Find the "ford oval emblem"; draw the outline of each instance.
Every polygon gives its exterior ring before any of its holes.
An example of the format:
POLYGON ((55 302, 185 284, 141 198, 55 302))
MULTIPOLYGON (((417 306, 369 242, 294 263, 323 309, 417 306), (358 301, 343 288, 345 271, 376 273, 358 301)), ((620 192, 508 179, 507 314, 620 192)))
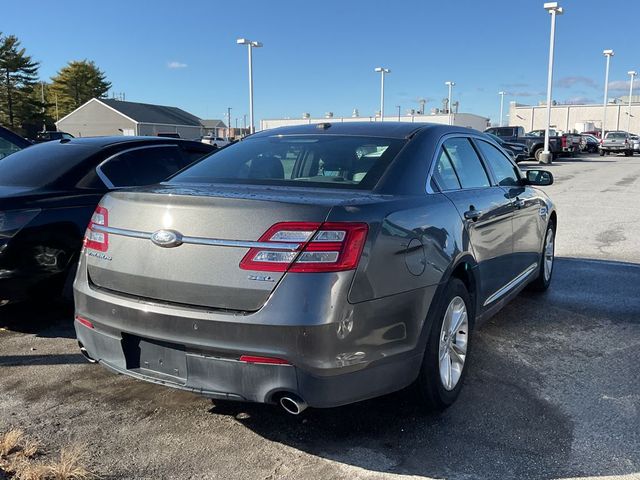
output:
POLYGON ((182 235, 177 232, 170 230, 158 230, 151 235, 151 241, 156 245, 165 248, 169 248, 176 247, 182 244, 182 235))

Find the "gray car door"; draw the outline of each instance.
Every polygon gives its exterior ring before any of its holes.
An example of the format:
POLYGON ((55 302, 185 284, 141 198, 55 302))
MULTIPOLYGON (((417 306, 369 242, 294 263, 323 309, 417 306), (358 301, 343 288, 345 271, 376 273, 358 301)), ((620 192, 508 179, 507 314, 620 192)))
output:
POLYGON ((475 143, 493 174, 494 182, 504 190, 512 201, 514 206, 513 223, 513 247, 514 253, 512 274, 514 278, 535 268, 538 264, 545 227, 546 206, 534 188, 522 186, 520 171, 499 149, 489 143, 476 138, 475 143))
POLYGON ((465 224, 474 256, 479 265, 480 281, 480 298, 482 304, 511 280, 513 247, 512 238, 512 225, 513 205, 503 188, 492 185, 489 176, 469 138, 463 137, 452 137, 444 142, 438 156, 434 171, 434 179, 444 193, 455 205, 465 224))

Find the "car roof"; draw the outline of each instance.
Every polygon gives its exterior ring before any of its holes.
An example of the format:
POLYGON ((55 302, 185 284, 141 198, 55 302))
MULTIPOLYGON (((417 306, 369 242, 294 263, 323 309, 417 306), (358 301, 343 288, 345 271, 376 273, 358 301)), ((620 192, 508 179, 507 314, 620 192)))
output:
MULTIPOLYGON (((261 131, 251 137, 259 137, 279 135, 313 135, 317 134, 338 135, 371 136, 393 138, 406 138, 419 131, 430 129, 443 128, 442 124, 399 122, 388 121, 382 122, 351 122, 333 121, 327 118, 327 122, 282 127, 261 131)), ((444 126, 458 131, 461 127, 454 127, 444 126)))
POLYGON ((103 136, 101 137, 77 137, 69 139, 64 139, 57 142, 58 143, 73 144, 91 147, 98 149, 120 144, 145 142, 146 143, 188 142, 192 144, 192 140, 163 137, 143 136, 103 136))

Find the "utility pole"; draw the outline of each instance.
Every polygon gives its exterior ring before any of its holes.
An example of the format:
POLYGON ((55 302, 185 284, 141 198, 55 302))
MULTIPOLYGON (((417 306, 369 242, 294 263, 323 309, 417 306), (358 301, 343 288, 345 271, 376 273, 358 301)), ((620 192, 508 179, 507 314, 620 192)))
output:
POLYGON ((227 131, 226 140, 228 141, 230 136, 229 133, 230 133, 231 125, 231 112, 232 108, 231 107, 227 107, 227 128, 226 133, 227 131))

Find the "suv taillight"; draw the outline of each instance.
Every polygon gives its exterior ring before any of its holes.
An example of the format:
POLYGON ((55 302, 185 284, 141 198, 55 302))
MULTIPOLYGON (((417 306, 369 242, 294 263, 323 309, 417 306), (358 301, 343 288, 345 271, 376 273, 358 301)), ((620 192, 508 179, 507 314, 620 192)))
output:
POLYGON ((86 248, 103 252, 108 251, 108 235, 106 232, 98 231, 94 227, 99 226, 108 227, 108 211, 106 208, 98 206, 92 216, 89 224, 85 233, 84 244, 86 248))
POLYGON ((357 267, 365 242, 369 227, 364 223, 336 222, 324 223, 287 222, 276 224, 270 228, 260 237, 259 241, 268 245, 251 248, 240 263, 240 268, 246 270, 277 272, 330 272, 351 270, 357 267), (278 243, 287 243, 300 245, 295 250, 280 248, 276 248, 278 243), (269 248, 268 243, 273 243, 275 248, 269 248))
POLYGON ((562 136, 561 139, 561 144, 563 148, 566 148, 567 146, 567 138, 566 136, 562 136))

